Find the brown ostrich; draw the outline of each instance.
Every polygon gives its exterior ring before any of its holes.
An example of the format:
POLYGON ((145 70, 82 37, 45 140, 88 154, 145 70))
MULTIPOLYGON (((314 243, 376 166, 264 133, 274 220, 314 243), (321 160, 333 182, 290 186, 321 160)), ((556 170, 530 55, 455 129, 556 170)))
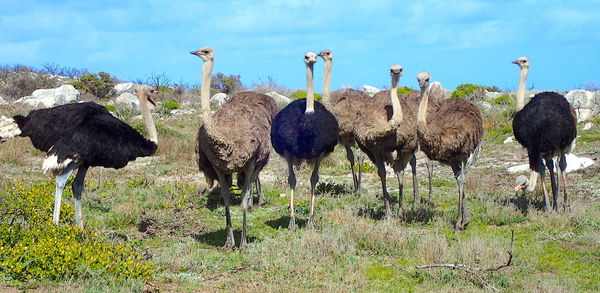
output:
POLYGON ((248 208, 248 200, 251 184, 257 178, 258 174, 268 161, 271 145, 269 133, 272 120, 277 110, 275 102, 268 96, 253 92, 242 92, 234 95, 218 110, 212 116, 210 112, 209 100, 210 82, 214 58, 213 48, 205 47, 190 53, 199 57, 204 61, 202 72, 201 101, 202 110, 201 115, 203 123, 198 132, 196 148, 197 161, 199 168, 204 174, 209 185, 218 180, 225 207, 227 238, 223 248, 230 251, 235 245, 229 205, 231 196, 230 191, 233 173, 242 173, 242 191, 243 223, 240 244, 240 248, 244 248, 247 244, 247 229, 246 216, 248 208))
POLYGON ((429 159, 450 165, 456 178, 458 187, 458 219, 455 225, 455 230, 464 230, 470 221, 464 196, 464 187, 466 179, 466 173, 475 162, 479 152, 483 131, 481 114, 478 108, 472 104, 462 99, 446 99, 441 102, 437 110, 427 114, 430 75, 426 72, 420 72, 417 77, 421 88, 422 98, 419 107, 417 122, 417 129, 420 149, 426 154, 429 159))
POLYGON ((346 157, 349 162, 352 175, 355 193, 360 194, 360 185, 362 174, 362 156, 359 155, 358 177, 355 171, 355 157, 352 148, 355 144, 354 131, 354 127, 358 112, 362 105, 366 104, 371 100, 364 92, 351 89, 347 89, 332 96, 330 94, 330 83, 333 55, 331 50, 325 49, 318 54, 324 61, 324 79, 322 99, 324 106, 328 108, 338 121, 340 129, 339 142, 346 149, 346 157))
POLYGON ((412 105, 401 102, 397 94, 397 87, 403 68, 398 65, 394 65, 390 68, 391 80, 391 91, 381 91, 373 97, 370 103, 360 108, 359 117, 355 123, 355 136, 359 146, 373 162, 377 167, 382 186, 384 206, 386 218, 392 214, 386 184, 386 177, 385 162, 392 165, 399 181, 399 197, 400 213, 402 212, 403 174, 406 165, 410 162, 413 169, 413 187, 414 197, 418 198, 418 189, 416 179, 416 159, 414 154, 417 150, 418 146, 415 122, 416 104, 412 105), (396 151, 396 158, 392 155, 396 151))

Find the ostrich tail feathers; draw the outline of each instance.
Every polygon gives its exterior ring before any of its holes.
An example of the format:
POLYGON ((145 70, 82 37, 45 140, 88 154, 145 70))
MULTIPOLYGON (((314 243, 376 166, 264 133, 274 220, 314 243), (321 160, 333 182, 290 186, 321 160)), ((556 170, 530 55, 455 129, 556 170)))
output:
POLYGON ((0 143, 1 143, 11 138, 13 138, 20 135, 21 133, 19 126, 16 121, 12 118, 8 118, 4 116, 0 116, 0 143))

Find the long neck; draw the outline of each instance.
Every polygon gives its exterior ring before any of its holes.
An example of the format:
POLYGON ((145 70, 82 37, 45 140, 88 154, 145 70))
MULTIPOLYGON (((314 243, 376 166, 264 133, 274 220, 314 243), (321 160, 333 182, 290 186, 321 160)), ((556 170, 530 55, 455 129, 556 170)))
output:
POLYGON ((519 85, 516 98, 516 110, 519 111, 524 107, 525 103, 525 89, 526 81, 529 69, 526 67, 522 68, 521 67, 519 85))
POLYGON ((329 105, 330 107, 330 83, 332 67, 332 61, 331 59, 327 59, 324 63, 324 80, 323 87, 322 100, 324 105, 328 107, 329 105))
POLYGON ((213 60, 208 60, 204 62, 202 69, 202 74, 201 97, 201 111, 202 119, 204 123, 210 123, 211 118, 210 111, 210 92, 211 76, 213 68, 213 60))
POLYGON ((403 120, 403 116, 400 102, 397 93, 397 89, 399 80, 399 76, 393 75, 392 77, 392 81, 390 93, 393 114, 390 122, 397 124, 401 123, 403 120))
POLYGON ((426 117, 428 104, 429 94, 429 90, 427 86, 421 88, 421 101, 419 105, 417 120, 417 128, 419 129, 426 130, 426 117))
POLYGON ((309 63, 307 66, 306 74, 307 80, 306 102, 306 109, 305 113, 310 113, 314 112, 314 98, 313 77, 313 63, 309 63))
POLYGON ((147 104, 147 99, 145 98, 141 98, 140 101, 140 111, 146 128, 148 133, 148 140, 149 140, 153 142, 157 145, 158 145, 158 137, 157 132, 154 121, 150 112, 149 108, 147 104))

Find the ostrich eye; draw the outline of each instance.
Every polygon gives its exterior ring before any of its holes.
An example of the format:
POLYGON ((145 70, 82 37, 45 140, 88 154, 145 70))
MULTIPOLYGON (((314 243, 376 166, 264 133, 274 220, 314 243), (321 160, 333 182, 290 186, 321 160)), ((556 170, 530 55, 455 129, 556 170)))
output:
POLYGON ((203 52, 202 50, 202 53, 207 54, 210 52, 208 50, 204 50, 203 52))
POLYGON ((399 71, 402 72, 403 72, 403 68, 400 68, 399 71))

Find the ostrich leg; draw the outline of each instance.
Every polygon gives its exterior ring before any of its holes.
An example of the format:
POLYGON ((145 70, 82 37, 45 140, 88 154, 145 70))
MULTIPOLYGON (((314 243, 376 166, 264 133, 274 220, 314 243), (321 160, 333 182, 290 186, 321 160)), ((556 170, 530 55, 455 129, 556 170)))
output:
POLYGON ((385 217, 389 219, 391 216, 391 209, 389 199, 389 195, 387 191, 386 182, 386 172, 384 163, 383 158, 380 154, 376 154, 378 155, 374 155, 375 162, 381 182, 382 185, 383 199, 385 211, 385 217))
POLYGON ((419 184, 417 180, 416 158, 415 154, 412 154, 412 156, 409 162, 412 170, 413 188, 413 197, 414 195, 413 208, 415 204, 419 204, 421 203, 421 199, 419 191, 419 184))
POLYGON ((248 196, 252 201, 252 185, 255 178, 256 177, 254 173, 255 167, 255 162, 251 161, 246 168, 245 173, 247 175, 244 179, 242 190, 242 197, 243 219, 242 230, 240 244, 240 249, 243 249, 247 247, 247 212, 249 207, 248 204, 248 196))
POLYGON ((458 192, 459 197, 458 198, 458 217, 457 222, 455 226, 455 230, 460 231, 465 230, 469 222, 469 217, 465 199, 464 191, 464 187, 466 180, 466 176, 465 163, 460 161, 460 165, 457 163, 452 163, 451 165, 457 180, 458 192))
POLYGON ((258 203, 259 207, 265 204, 264 193, 262 189, 262 185, 261 184, 260 179, 257 174, 257 176, 255 181, 255 185, 258 196, 258 203))
POLYGON ((554 163, 554 161, 552 157, 547 157, 549 158, 545 158, 546 165, 549 171, 551 183, 552 198, 553 200, 552 204, 552 208, 557 211, 558 205, 558 186, 555 174, 554 163))
POLYGON ((352 175, 355 193, 355 194, 359 195, 358 184, 358 179, 356 173, 354 169, 355 164, 354 155, 351 147, 350 144, 346 143, 344 145, 346 152, 346 157, 350 164, 351 171, 352 175))
POLYGON ((357 195, 360 195, 361 193, 361 187, 362 173, 362 169, 364 161, 364 154, 363 152, 359 150, 358 153, 358 170, 357 189, 357 195))
POLYGON ((315 196, 316 192, 316 186, 319 180, 319 169, 322 158, 321 156, 320 156, 316 158, 314 168, 311 177, 310 181, 311 183, 311 202, 309 216, 307 225, 312 228, 314 225, 313 221, 314 215, 315 196))
POLYGON ((404 215, 403 202, 403 183, 404 173, 405 169, 400 166, 396 172, 395 171, 399 186, 398 205, 399 208, 397 214, 398 218, 402 219, 403 215, 404 215))
POLYGON ((89 167, 85 165, 78 167, 77 174, 72 184, 73 195, 75 200, 75 217, 77 226, 81 229, 83 229, 83 223, 82 204, 81 199, 84 186, 84 181, 87 171, 89 167))
POLYGON ((57 176, 55 186, 55 199, 53 215, 53 220, 52 220, 55 225, 59 224, 60 211, 63 191, 69 178, 73 172, 77 167, 77 165, 68 165, 66 169, 61 173, 57 176))
POLYGON ((570 206, 567 195, 567 189, 566 187, 567 183, 566 174, 566 170, 567 164, 565 154, 561 154, 561 156, 559 161, 558 176, 562 178, 563 182, 562 187, 563 185, 563 209, 567 212, 570 208, 570 206))
MULTIPOLYGON (((220 189, 221 195, 223 199, 225 207, 226 225, 226 232, 227 236, 225 244, 222 249, 226 251, 232 250, 235 245, 235 242, 232 225, 231 219, 230 208, 230 204, 231 196, 228 182, 231 182, 230 176, 225 175, 219 171, 216 171, 219 179, 220 189)), ((244 199, 241 201, 244 202, 244 199)))
POLYGON ((433 166, 433 160, 431 160, 428 158, 426 158, 426 165, 428 173, 428 184, 429 182, 428 191, 428 204, 433 207, 433 203, 431 198, 432 196, 432 186, 433 166))
POLYGON ((288 164, 288 183, 290 187, 290 219, 288 227, 288 230, 293 232, 296 228, 295 217, 294 196, 294 192, 296 185, 296 178, 294 173, 293 164, 293 160, 290 154, 286 152, 285 155, 286 160, 288 164))

